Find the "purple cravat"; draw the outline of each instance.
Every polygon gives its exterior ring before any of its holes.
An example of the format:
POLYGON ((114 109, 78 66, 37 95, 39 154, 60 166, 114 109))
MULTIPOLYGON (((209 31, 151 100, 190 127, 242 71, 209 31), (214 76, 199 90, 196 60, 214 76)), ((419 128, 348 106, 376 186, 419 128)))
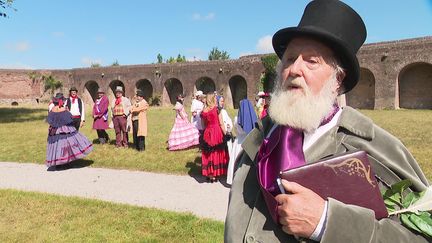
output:
MULTIPOLYGON (((269 137, 264 139, 257 156, 258 176, 258 180, 268 209, 274 222, 278 223, 277 207, 277 203, 274 197, 281 193, 277 185, 276 180, 280 172, 286 170, 298 167, 303 165, 306 163, 303 151, 303 131, 293 128, 285 126, 278 126, 269 137)), ((334 105, 332 112, 324 119, 320 125, 326 124, 332 119, 339 109, 338 105, 334 105)))
POLYGON ((277 207, 277 203, 274 197, 280 193, 280 192, 277 186, 276 180, 280 171, 286 170, 304 165, 305 164, 305 160, 302 147, 303 147, 303 132, 300 130, 284 126, 278 126, 269 137, 265 139, 260 149, 257 160, 258 162, 258 176, 262 191, 267 205, 274 221, 277 222, 277 216, 276 211, 277 207))

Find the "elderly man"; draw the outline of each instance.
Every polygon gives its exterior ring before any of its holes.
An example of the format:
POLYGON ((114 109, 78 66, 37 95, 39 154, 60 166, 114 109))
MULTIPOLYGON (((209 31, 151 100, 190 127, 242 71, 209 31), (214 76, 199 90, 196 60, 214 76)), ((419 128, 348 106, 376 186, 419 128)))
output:
MULTIPOLYGON (((403 179, 408 179, 413 183, 412 190, 423 191, 429 183, 417 163, 400 141, 376 125, 368 118, 350 107, 340 109, 336 103, 337 96, 351 90, 357 83, 359 76, 359 66, 356 53, 366 38, 366 29, 360 16, 352 9, 341 1, 333 0, 317 0, 309 3, 298 26, 279 30, 273 37, 273 46, 280 60, 277 70, 278 75, 269 110, 269 116, 251 132, 243 143, 244 153, 240 156, 239 167, 235 175, 230 195, 230 201, 225 226, 225 242, 296 242, 300 239, 334 243, 343 242, 428 242, 425 238, 410 231, 395 219, 388 218, 376 220, 372 209, 346 204, 331 198, 323 198, 311 190, 293 182, 282 181, 282 186, 288 194, 281 194, 276 183, 276 178, 270 178, 274 183, 265 187, 262 182, 264 177, 277 175, 279 171, 296 167, 306 163, 311 163, 327 157, 340 155, 353 150, 365 150, 379 180, 380 187, 385 188, 403 179), (266 170, 277 167, 278 171, 274 171, 266 170)), ((311 180, 320 180, 320 178, 307 178, 311 180)))

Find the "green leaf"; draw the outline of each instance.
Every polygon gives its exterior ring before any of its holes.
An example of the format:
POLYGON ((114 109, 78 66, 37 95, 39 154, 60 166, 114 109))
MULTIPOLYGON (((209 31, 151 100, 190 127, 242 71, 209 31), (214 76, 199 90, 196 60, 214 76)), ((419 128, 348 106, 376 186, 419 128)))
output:
POLYGON ((411 221, 409 218, 409 217, 411 213, 404 213, 406 214, 401 214, 400 217, 402 223, 409 228, 420 233, 422 233, 422 231, 413 223, 411 221))
POLYGON ((414 203, 420 198, 423 193, 424 192, 419 193, 415 192, 411 192, 403 199, 402 204, 404 208, 407 208, 414 203))
POLYGON ((409 217, 410 221, 416 225, 421 231, 424 234, 430 236, 428 237, 432 237, 432 223, 430 217, 424 216, 422 217, 415 214, 411 214, 409 217), (431 224, 429 224, 430 222, 431 224))
POLYGON ((396 202, 401 203, 402 195, 403 191, 407 188, 412 184, 409 180, 403 180, 391 186, 391 188, 386 191, 383 196, 384 200, 386 199, 390 199, 396 202))

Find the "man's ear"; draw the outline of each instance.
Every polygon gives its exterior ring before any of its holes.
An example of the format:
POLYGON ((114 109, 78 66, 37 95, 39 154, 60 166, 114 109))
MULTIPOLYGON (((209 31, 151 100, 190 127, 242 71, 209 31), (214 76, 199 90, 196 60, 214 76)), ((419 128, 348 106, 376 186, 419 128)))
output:
POLYGON ((342 83, 346 75, 344 71, 340 71, 342 72, 337 72, 336 77, 338 85, 337 89, 337 93, 340 94, 341 94, 341 92, 344 88, 342 83))

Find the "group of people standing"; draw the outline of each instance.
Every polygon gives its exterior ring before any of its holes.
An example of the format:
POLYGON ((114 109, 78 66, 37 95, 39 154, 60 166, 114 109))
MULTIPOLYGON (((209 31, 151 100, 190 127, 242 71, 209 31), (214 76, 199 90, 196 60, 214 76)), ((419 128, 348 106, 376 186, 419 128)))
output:
MULTIPOLYGON (((202 175, 206 177, 208 182, 214 182, 227 175, 227 183, 231 185, 235 168, 234 164, 237 156, 241 151, 241 144, 245 137, 253 128, 257 118, 251 102, 246 99, 240 101, 239 111, 233 122, 224 107, 224 97, 214 93, 204 95, 202 91, 197 91, 194 96, 191 107, 191 117, 190 121, 183 105, 184 95, 178 95, 174 109, 176 113, 175 121, 168 140, 168 149, 172 151, 198 147, 202 154, 202 175)), ((144 92, 139 89, 136 93, 133 104, 124 94, 123 88, 119 86, 114 90, 115 98, 110 102, 103 89, 98 89, 92 112, 93 120, 93 128, 97 132, 99 143, 104 144, 109 143, 110 139, 106 129, 114 128, 116 136, 116 148, 129 148, 129 138, 128 134, 132 127, 134 147, 139 151, 145 151, 145 138, 147 134, 147 121, 146 112, 149 106, 144 97, 144 92), (109 114, 111 109, 112 122, 109 124, 109 114)), ((69 91, 69 98, 64 98, 62 93, 58 93, 53 99, 49 106, 49 113, 47 121, 50 125, 49 132, 46 164, 50 166, 65 164, 85 156, 92 150, 92 143, 78 131, 85 123, 85 114, 83 101, 78 96, 78 90, 73 86, 69 91), (72 138, 76 139, 71 142, 72 138)))
MULTIPOLYGON (((73 161, 84 157, 92 151, 92 143, 83 135, 78 131, 85 123, 85 110, 83 101, 78 96, 78 90, 73 86, 69 91, 69 98, 65 98, 62 93, 57 93, 50 103, 48 108, 49 112, 47 120, 50 126, 49 129, 46 163, 48 167, 67 164, 73 161)), ((144 92, 140 90, 136 91, 135 100, 133 106, 128 98, 123 96, 124 94, 123 88, 119 86, 115 90, 115 99, 110 103, 108 98, 105 94, 104 90, 98 88, 97 95, 92 111, 93 121, 93 129, 96 130, 100 144, 104 144, 109 143, 109 137, 106 130, 110 128, 114 128, 116 136, 116 148, 128 148, 129 142, 128 134, 132 127, 134 147, 139 151, 145 151, 145 136, 147 136, 147 123, 146 112, 149 106, 144 97, 144 92), (113 123, 109 124, 109 112, 111 106, 112 122, 113 123)))
POLYGON ((184 99, 184 95, 179 95, 174 109, 176 110, 176 119, 168 140, 168 149, 172 151, 190 148, 199 146, 202 154, 202 175, 206 178, 208 182, 215 182, 225 175, 227 176, 227 183, 231 185, 234 171, 234 163, 237 156, 241 150, 241 144, 247 134, 252 128, 257 119, 253 106, 247 99, 241 100, 238 116, 235 116, 234 125, 224 106, 224 97, 215 93, 211 93, 204 95, 202 91, 197 91, 192 99, 191 110, 191 120, 189 120, 183 104, 184 99), (237 136, 233 137, 234 129, 237 136))

